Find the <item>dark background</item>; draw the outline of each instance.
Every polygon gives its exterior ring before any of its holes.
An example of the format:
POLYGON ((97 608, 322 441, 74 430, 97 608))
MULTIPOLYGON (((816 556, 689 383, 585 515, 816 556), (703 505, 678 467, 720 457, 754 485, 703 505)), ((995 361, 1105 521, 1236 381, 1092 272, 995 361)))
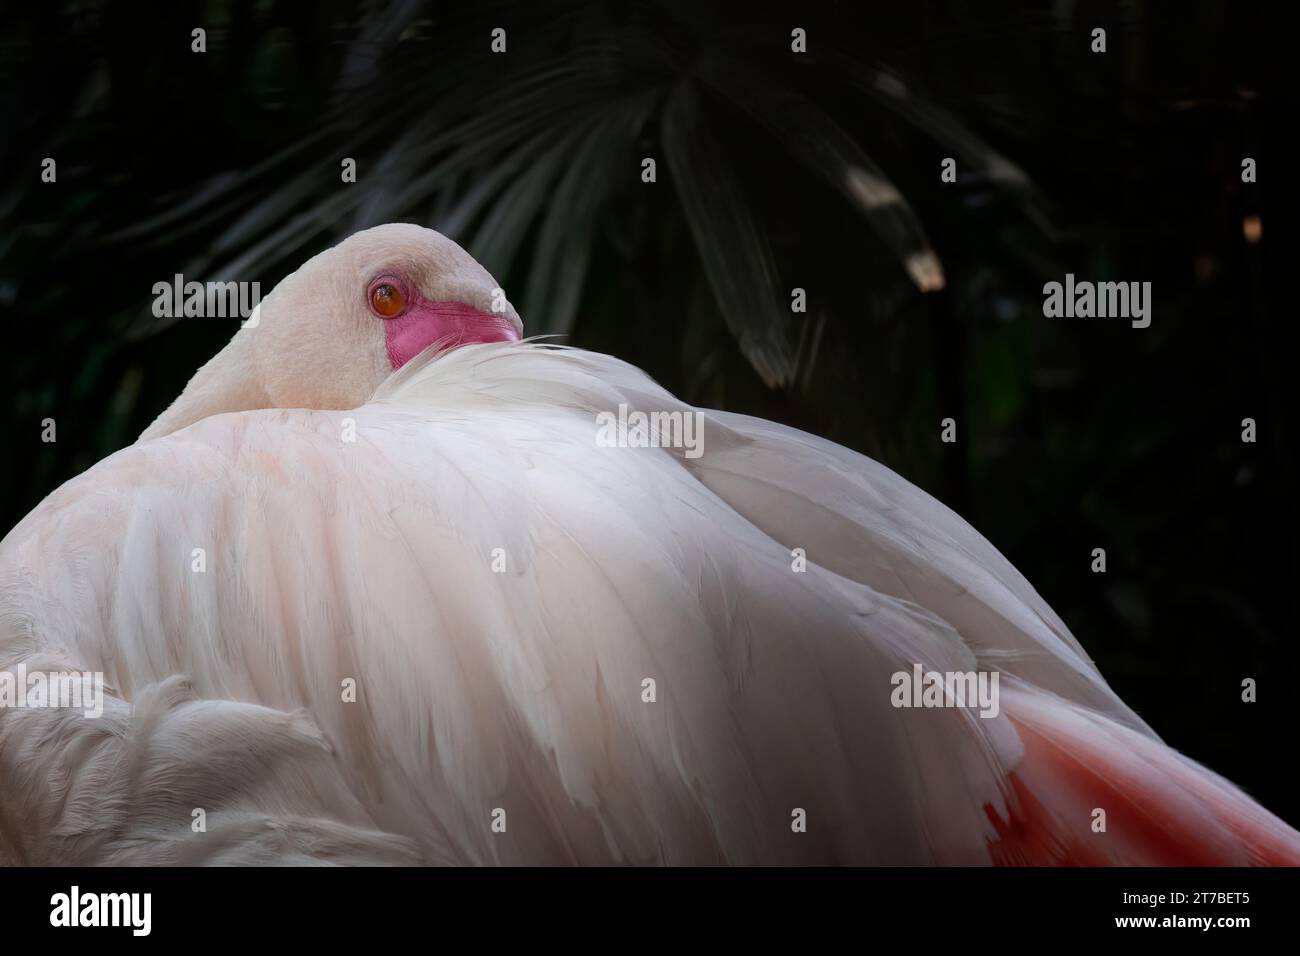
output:
POLYGON ((503 283, 529 331, 628 358, 687 400, 787 421, 872 455, 953 506, 1021 568, 1070 626, 1115 687, 1169 742, 1234 780, 1296 825, 1300 799, 1289 786, 1296 739, 1294 402, 1287 400, 1295 352, 1282 289, 1296 267, 1279 251, 1268 199, 1291 171, 1276 139, 1287 29, 1276 6, 1245 2, 695 2, 689 3, 112 2, 9 4, 0 23, 0 316, 4 331, 0 531, 8 529, 57 485, 133 439, 235 329, 228 319, 155 320, 152 284, 172 278, 260 281, 264 292, 307 257, 359 228, 394 220, 420 221, 458 239, 503 283), (1042 285, 1069 272, 1091 280, 1151 281, 1153 324, 1043 318, 1042 285), (847 168, 869 169, 897 189, 899 201, 868 210, 845 187, 847 168), (945 287, 924 292, 905 263, 928 251, 942 263, 945 287), (938 441, 943 417, 957 419, 959 443, 938 441), (491 28, 507 29, 507 54, 489 52, 491 28), (808 313, 790 314, 790 289, 806 289, 808 313), (1242 678, 1259 681, 1259 703, 1240 702, 1242 678), (357 159, 358 183, 340 182, 341 158, 357 159), (1092 548, 1107 549, 1108 573, 1090 573, 1092 548), (39 181, 44 156, 58 160, 57 184, 39 181), (640 182, 644 156, 657 158, 658 183, 640 182), (808 54, 790 52, 792 28, 807 30, 808 54), (1244 156, 1258 160, 1258 183, 1240 182, 1244 156), (940 183, 940 162, 957 159, 958 183, 940 183), (1107 29, 1108 52, 1092 54, 1090 31, 1107 29), (58 443, 39 441, 43 418, 57 420, 58 443), (1242 418, 1258 421, 1258 443, 1241 442, 1242 418), (207 53, 191 53, 192 28, 207 29, 207 53), (1261 241, 1244 239, 1245 217, 1260 217, 1261 241))

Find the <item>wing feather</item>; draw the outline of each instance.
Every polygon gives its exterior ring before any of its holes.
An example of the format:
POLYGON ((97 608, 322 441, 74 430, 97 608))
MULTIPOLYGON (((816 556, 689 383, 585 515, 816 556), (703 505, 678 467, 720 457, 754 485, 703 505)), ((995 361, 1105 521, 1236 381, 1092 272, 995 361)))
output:
POLYGON ((0 544, 0 669, 32 660, 103 672, 114 693, 99 722, 60 711, 0 711, 0 855, 28 862, 212 861, 498 863, 985 863, 1013 797, 1011 775, 1024 753, 1012 721, 959 708, 898 709, 889 702, 895 672, 995 668, 1152 736, 1112 693, 1062 623, 1011 565, 951 511, 878 464, 802 433, 741 416, 705 411, 702 456, 670 448, 602 448, 596 440, 601 411, 691 411, 630 365, 582 351, 524 343, 472 346, 408 363, 364 408, 343 412, 272 410, 216 416, 114 455, 51 495, 0 544), (208 810, 207 834, 190 832, 194 808, 208 810), (807 572, 792 567, 792 548, 807 549, 807 572))

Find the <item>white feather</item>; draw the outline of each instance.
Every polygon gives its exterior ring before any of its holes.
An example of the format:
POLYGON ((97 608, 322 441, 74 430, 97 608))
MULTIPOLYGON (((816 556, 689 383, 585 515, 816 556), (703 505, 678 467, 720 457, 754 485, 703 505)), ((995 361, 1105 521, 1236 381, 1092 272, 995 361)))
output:
POLYGON ((986 720, 965 709, 894 709, 890 676, 917 663, 939 672, 995 668, 1149 740, 1155 737, 1109 689, 1059 619, 1001 554, 951 511, 875 462, 794 430, 737 415, 705 411, 704 455, 690 459, 679 449, 598 447, 596 415, 625 403, 640 410, 691 411, 634 368, 604 355, 528 343, 471 346, 411 362, 356 411, 266 410, 219 415, 117 453, 52 494, 0 544, 0 664, 103 670, 116 694, 99 722, 53 710, 0 711, 0 856, 38 863, 369 861, 448 863, 986 863, 994 833, 987 810, 1004 817, 1022 744, 1006 714, 986 720), (807 549, 808 572, 791 571, 794 547, 807 549), (208 833, 191 832, 193 809, 207 812, 208 833), (192 549, 206 549, 207 572, 191 571, 192 549), (792 832, 792 813, 806 811, 807 833, 792 832), (357 702, 342 701, 346 679, 356 680, 357 702), (643 680, 654 679, 658 700, 643 701, 643 680), (495 810, 505 810, 506 832, 493 831, 495 810), (344 441, 345 419, 355 420, 356 442, 344 441))

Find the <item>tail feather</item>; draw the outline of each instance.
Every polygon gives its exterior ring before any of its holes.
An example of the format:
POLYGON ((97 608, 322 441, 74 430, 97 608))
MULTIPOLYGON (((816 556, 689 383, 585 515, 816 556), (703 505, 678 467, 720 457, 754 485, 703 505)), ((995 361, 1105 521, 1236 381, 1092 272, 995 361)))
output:
POLYGON ((1025 757, 1012 776, 1006 816, 985 808, 998 836, 990 845, 990 855, 997 865, 1300 866, 1300 834, 1227 781, 1165 745, 1095 713, 1042 692, 1013 688, 1002 693, 1002 705, 1024 741, 1025 757))

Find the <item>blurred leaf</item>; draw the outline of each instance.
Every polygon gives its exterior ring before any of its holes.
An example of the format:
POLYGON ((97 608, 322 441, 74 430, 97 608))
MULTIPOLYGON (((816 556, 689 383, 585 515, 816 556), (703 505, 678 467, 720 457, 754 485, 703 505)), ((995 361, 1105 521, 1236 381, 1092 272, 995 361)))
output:
POLYGON ((772 252, 733 176, 735 158, 723 156, 723 148, 705 129, 697 92, 691 83, 682 83, 671 93, 664 117, 664 150, 674 187, 692 232, 709 283, 742 350, 769 386, 786 385, 794 369, 786 334, 790 312, 778 297, 772 252))
POLYGON ((944 285, 943 269, 928 240, 922 226, 904 198, 878 165, 815 104, 801 96, 772 88, 753 73, 730 61, 714 61, 702 74, 707 81, 745 111, 779 141, 792 157, 822 175, 831 185, 853 202, 855 208, 865 215, 922 293, 939 289, 944 285))

